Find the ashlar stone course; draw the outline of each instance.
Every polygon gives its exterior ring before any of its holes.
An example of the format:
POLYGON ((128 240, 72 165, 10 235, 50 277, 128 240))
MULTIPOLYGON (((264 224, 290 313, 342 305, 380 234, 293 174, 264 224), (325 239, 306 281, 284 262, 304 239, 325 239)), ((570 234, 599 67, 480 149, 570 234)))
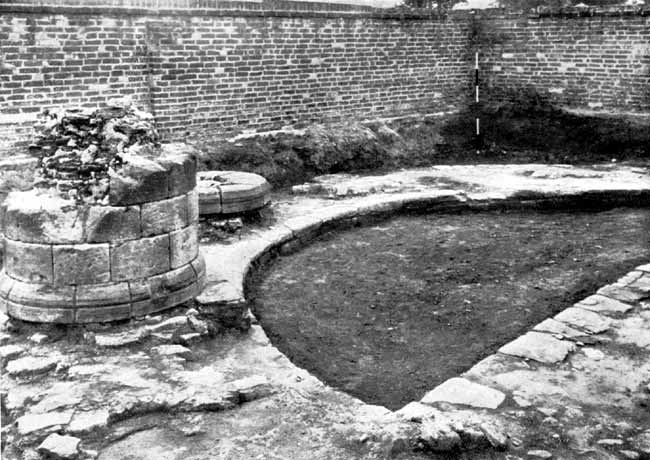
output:
POLYGON ((111 275, 109 253, 109 243, 97 244, 59 245, 53 246, 54 266, 54 283, 58 285, 89 284, 105 283, 110 281, 111 275))
POLYGON ((111 277, 112 281, 121 281, 147 277, 165 272, 170 269, 169 245, 169 234, 164 234, 158 236, 113 244, 111 246, 111 277))

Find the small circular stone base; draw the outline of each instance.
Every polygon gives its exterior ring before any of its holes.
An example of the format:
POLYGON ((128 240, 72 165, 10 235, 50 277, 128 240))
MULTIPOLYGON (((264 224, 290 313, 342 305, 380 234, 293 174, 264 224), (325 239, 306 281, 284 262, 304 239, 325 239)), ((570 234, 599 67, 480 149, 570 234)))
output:
POLYGON ((270 202, 269 194, 271 187, 265 178, 256 174, 236 171, 206 171, 197 173, 197 188, 199 195, 199 214, 229 214, 249 211, 263 207, 270 202))
POLYGON ((172 307, 196 297, 204 289, 206 280, 205 262, 200 254, 193 261, 178 268, 167 272, 146 278, 113 283, 59 286, 21 281, 10 277, 4 269, 0 272, 0 301, 10 316, 26 321, 54 323, 83 323, 111 321, 146 315, 172 307))

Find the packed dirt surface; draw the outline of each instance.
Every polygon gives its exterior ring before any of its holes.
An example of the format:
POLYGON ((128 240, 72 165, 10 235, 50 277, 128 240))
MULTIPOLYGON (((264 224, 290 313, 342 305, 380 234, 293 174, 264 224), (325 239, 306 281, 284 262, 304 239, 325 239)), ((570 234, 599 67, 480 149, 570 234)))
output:
POLYGON ((561 311, 650 257, 650 211, 639 209, 616 209, 600 212, 489 212, 400 217, 372 226, 324 236, 298 254, 278 259, 268 272, 262 274, 252 294, 256 314, 273 343, 296 364, 335 386, 367 402, 395 409, 420 398, 431 388, 461 373, 537 323, 561 311))

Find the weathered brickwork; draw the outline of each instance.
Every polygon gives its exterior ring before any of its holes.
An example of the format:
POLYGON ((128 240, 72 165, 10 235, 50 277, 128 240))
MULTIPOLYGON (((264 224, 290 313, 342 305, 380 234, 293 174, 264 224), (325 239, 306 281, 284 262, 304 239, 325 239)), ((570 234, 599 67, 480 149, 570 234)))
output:
POLYGON ((126 2, 75 2, 83 6, 56 6, 63 1, 52 0, 49 7, 0 5, 0 157, 18 153, 16 142, 27 140, 36 113, 45 108, 75 105, 96 106, 116 96, 130 95, 141 106, 154 114, 162 133, 169 140, 204 132, 227 135, 247 131, 262 131, 320 121, 378 118, 465 108, 472 95, 473 53, 477 47, 481 53, 482 96, 484 101, 502 101, 531 91, 557 104, 586 109, 647 113, 650 107, 650 10, 625 13, 551 14, 536 17, 457 14, 441 17, 416 14, 402 15, 346 5, 305 4, 283 1, 256 3, 204 0, 130 0, 131 9, 120 7, 126 2))
POLYGON ((574 108, 623 112, 637 112, 646 113, 650 111, 650 11, 638 11, 627 15, 596 13, 592 15, 550 15, 546 17, 503 17, 484 20, 480 29, 479 40, 488 46, 480 46, 483 55, 481 60, 486 86, 483 94, 492 101, 503 101, 526 92, 546 99, 555 104, 574 108))
POLYGON ((186 14, 157 16, 151 12, 96 8, 96 15, 79 8, 53 7, 46 11, 5 6, 0 17, 0 52, 3 56, 0 85, 0 131, 7 135, 0 142, 0 149, 6 152, 17 139, 24 139, 36 113, 46 107, 77 105, 95 106, 115 96, 128 95, 155 115, 162 133, 168 138, 180 138, 187 132, 233 133, 248 130, 265 130, 314 121, 337 120, 352 117, 370 118, 421 112, 438 112, 457 107, 471 85, 469 22, 461 17, 446 18, 383 16, 370 12, 286 11, 282 12, 255 9, 250 11, 215 11, 203 15, 187 10, 186 14))

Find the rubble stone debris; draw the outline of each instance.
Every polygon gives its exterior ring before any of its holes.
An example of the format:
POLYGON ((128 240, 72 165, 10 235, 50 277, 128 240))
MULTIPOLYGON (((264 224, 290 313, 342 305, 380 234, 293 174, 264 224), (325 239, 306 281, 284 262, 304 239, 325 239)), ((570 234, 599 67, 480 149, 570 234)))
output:
POLYGON ((199 294, 205 282, 205 264, 198 250, 198 195, 196 191, 196 159, 191 148, 183 144, 160 144, 151 115, 140 111, 129 103, 114 103, 105 108, 92 111, 80 109, 46 114, 39 128, 39 135, 31 150, 40 158, 33 190, 10 193, 5 200, 1 231, 5 236, 5 264, 0 275, 0 302, 5 304, 9 316, 35 322, 78 323, 110 321, 145 315, 183 303, 199 294))
POLYGON ((36 142, 30 146, 30 152, 39 158, 39 169, 37 173, 41 180, 41 186, 53 187, 75 199, 86 201, 104 200, 107 195, 110 169, 119 169, 124 163, 125 157, 136 156, 148 156, 154 154, 160 146, 159 137, 151 114, 139 110, 132 104, 127 101, 110 101, 108 107, 94 110, 77 108, 57 111, 44 111, 35 127, 37 134, 36 142))

